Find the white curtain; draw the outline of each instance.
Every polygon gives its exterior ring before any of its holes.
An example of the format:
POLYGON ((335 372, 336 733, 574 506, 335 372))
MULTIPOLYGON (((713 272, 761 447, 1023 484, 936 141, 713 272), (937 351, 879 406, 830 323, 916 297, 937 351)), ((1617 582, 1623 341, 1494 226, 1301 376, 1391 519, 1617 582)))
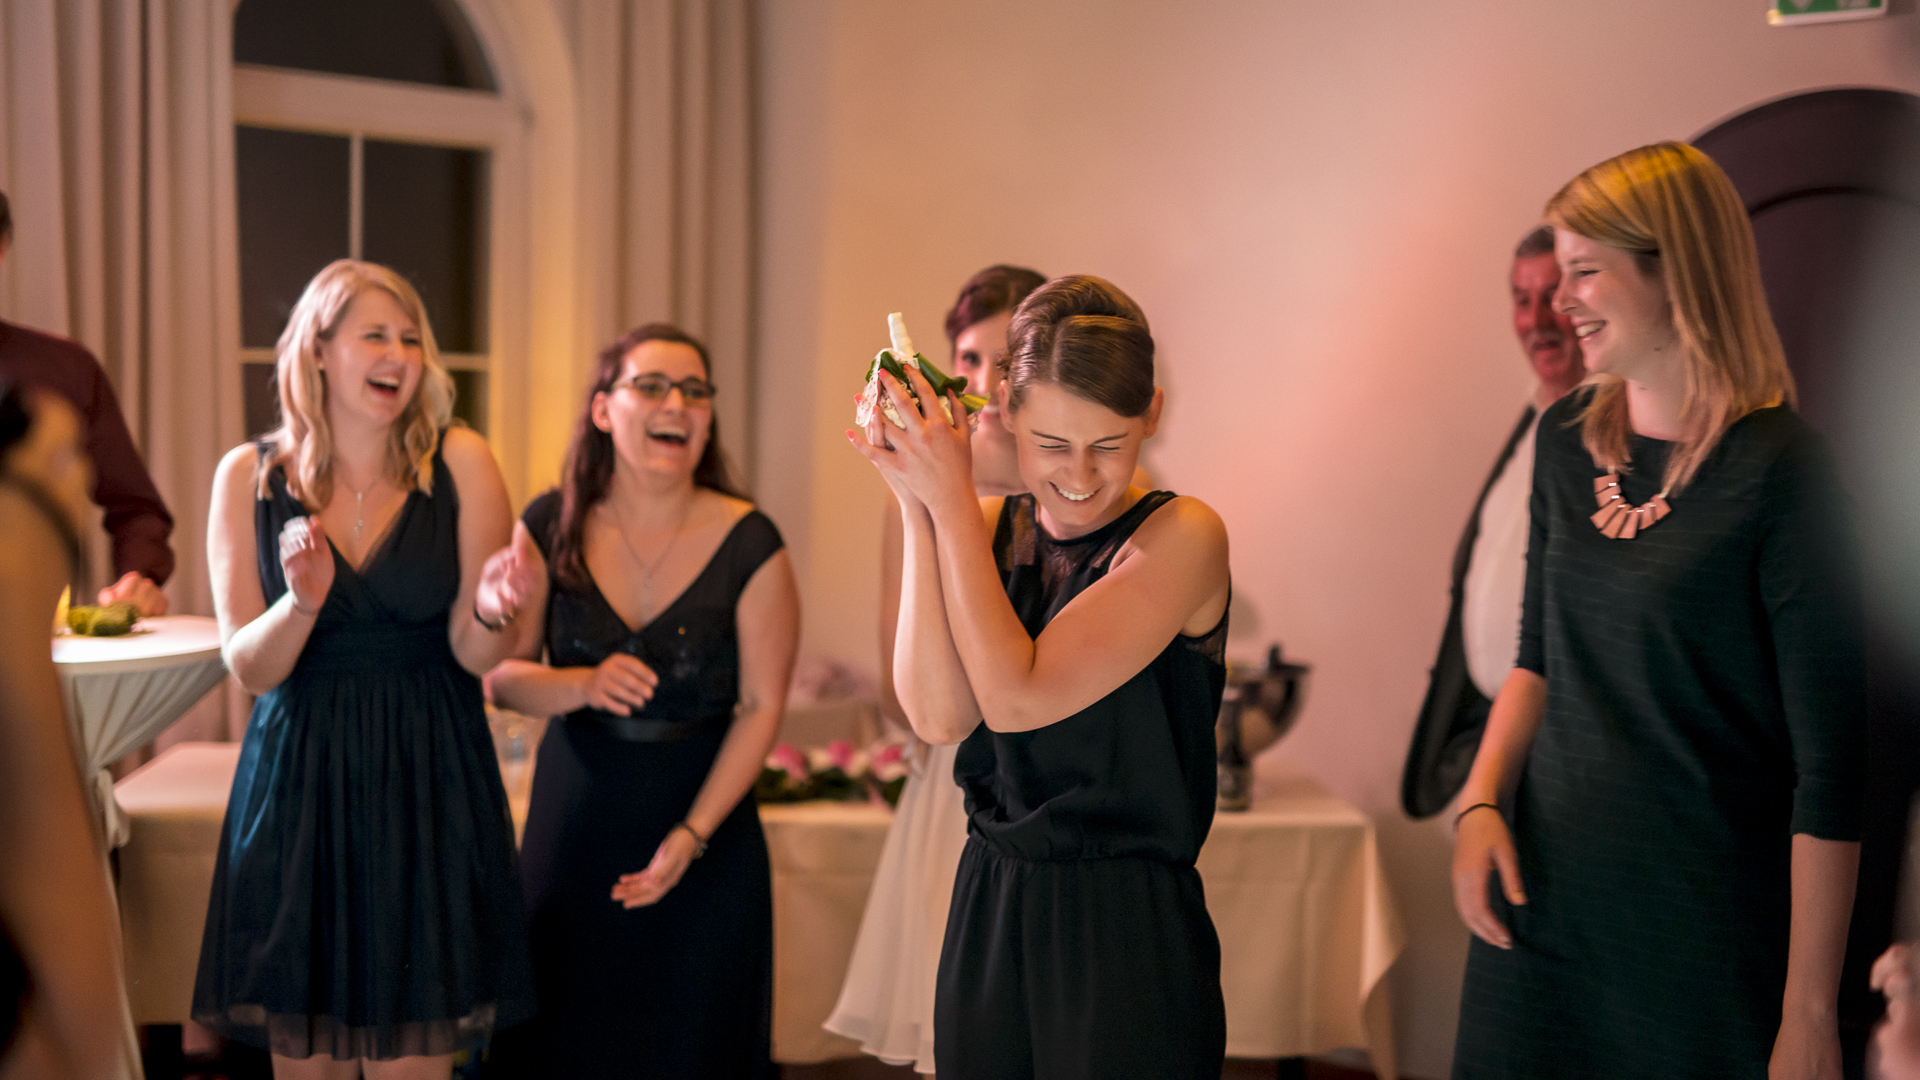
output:
POLYGON ((713 357, 717 415, 725 446, 741 480, 750 461, 752 225, 751 25, 748 0, 557 0, 556 7, 569 27, 576 71, 583 304, 582 325, 587 346, 595 351, 637 324, 659 320, 674 322, 706 342, 713 357))
POLYGON ((231 95, 230 0, 5 0, 0 3, 0 187, 9 193, 16 224, 11 253, 0 266, 0 318, 76 339, 97 354, 116 388, 128 425, 175 520, 176 571, 166 588, 175 613, 212 614, 204 540, 212 475, 221 454, 243 438, 239 363, 238 272, 231 95))
MULTIPOLYGON (((213 472, 221 454, 244 438, 239 370, 238 266, 231 93, 231 0, 3 0, 0 4, 0 187, 9 192, 15 223, 15 241, 0 268, 0 318, 76 339, 98 356, 115 388, 131 432, 176 523, 171 539, 177 567, 166 588, 175 613, 212 614, 204 540, 213 472)), ((227 712, 245 705, 236 687, 192 710, 164 740, 227 737, 227 712)))

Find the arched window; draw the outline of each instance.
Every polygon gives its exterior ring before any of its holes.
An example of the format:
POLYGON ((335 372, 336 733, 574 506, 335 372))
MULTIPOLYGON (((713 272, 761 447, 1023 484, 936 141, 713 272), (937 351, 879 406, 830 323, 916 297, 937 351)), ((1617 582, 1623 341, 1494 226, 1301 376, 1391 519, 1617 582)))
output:
POLYGON ((514 137, 514 118, 479 39, 454 0, 242 0, 234 17, 234 101, 246 424, 251 435, 267 431, 278 421, 272 382, 273 347, 305 283, 333 258, 354 257, 387 264, 405 275, 422 294, 443 358, 457 384, 456 415, 483 433, 489 429, 489 376, 497 367, 495 235, 504 209, 497 174, 503 144, 514 137))

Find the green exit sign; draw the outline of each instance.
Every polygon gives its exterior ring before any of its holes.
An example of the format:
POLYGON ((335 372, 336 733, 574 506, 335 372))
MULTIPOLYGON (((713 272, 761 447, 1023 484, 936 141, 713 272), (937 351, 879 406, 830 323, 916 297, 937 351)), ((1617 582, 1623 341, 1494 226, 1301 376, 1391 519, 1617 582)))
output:
POLYGON ((1768 23, 1777 26, 1842 21, 1883 16, 1887 14, 1886 0, 1774 0, 1768 11, 1768 23))

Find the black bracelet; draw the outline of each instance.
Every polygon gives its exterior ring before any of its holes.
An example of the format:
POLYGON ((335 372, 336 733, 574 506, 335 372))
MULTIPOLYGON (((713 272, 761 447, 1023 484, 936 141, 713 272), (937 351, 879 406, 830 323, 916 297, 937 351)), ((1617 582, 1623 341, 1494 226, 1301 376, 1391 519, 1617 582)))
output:
POLYGON ((1460 822, 1468 813, 1481 808, 1493 808, 1497 813, 1500 809, 1497 803, 1487 802, 1479 802, 1467 806, 1456 814, 1454 825, 1456 831, 1460 822))
POLYGON ((476 601, 472 609, 473 619, 490 633, 499 633, 513 623, 514 617, 512 613, 504 613, 501 620, 497 625, 486 622, 478 613, 476 601))
POLYGON ((672 829, 683 829, 694 839, 696 847, 693 858, 699 858, 704 854, 707 848, 707 840, 684 819, 675 823, 672 829))

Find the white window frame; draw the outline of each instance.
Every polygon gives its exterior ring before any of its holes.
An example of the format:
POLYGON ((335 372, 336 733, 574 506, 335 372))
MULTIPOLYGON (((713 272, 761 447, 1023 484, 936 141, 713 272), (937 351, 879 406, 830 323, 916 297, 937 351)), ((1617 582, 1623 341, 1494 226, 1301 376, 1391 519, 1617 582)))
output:
MULTIPOLYGON (((523 246, 526 233, 524 208, 514 194, 525 190, 522 117, 504 93, 438 87, 388 80, 237 63, 233 67, 233 109, 235 125, 349 137, 351 183, 350 244, 357 249, 361 231, 361 147, 369 139, 487 151, 484 266, 487 349, 482 353, 440 353, 445 367, 487 374, 487 430, 497 449, 507 423, 503 373, 517 362, 509 343, 520 341, 525 324, 523 264, 508 255, 523 246)), ((272 348, 242 348, 241 363, 273 363, 272 348)))

